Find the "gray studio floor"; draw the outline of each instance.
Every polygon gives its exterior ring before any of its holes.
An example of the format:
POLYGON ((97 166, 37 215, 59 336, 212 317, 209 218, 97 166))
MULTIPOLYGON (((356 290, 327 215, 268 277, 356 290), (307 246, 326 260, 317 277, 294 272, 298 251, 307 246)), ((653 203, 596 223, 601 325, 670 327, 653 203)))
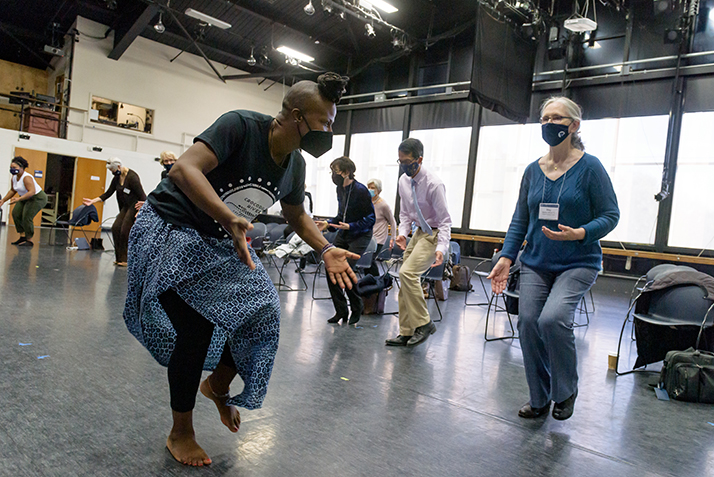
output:
MULTIPOLYGON (((364 317, 356 327, 325 324, 332 313, 330 301, 313 301, 309 292, 280 292, 283 308, 280 345, 268 394, 262 410, 242 412, 243 424, 236 436, 222 426, 212 403, 199 397, 195 413, 198 440, 214 460, 210 468, 188 469, 175 462, 163 446, 171 423, 165 369, 158 365, 127 331, 121 319, 127 270, 114 268, 112 252, 67 251, 64 247, 43 245, 19 249, 8 242, 17 238, 13 228, 0 227, 0 268, 2 275, 0 310, 0 358, 3 364, 0 385, 0 476, 157 476, 166 475, 295 476, 367 476, 390 475, 449 476, 714 476, 714 407, 656 400, 646 375, 615 377, 607 368, 607 355, 615 349, 633 281, 601 277, 595 288, 596 312, 589 327, 576 329, 580 374, 580 391, 573 417, 567 421, 518 419, 516 411, 528 398, 518 341, 483 342, 485 308, 463 306, 463 293, 453 292, 444 306, 445 317, 434 336, 417 349, 385 349, 384 340, 398 333, 397 317, 364 317)), ((386 308, 397 307, 392 294, 386 308)))

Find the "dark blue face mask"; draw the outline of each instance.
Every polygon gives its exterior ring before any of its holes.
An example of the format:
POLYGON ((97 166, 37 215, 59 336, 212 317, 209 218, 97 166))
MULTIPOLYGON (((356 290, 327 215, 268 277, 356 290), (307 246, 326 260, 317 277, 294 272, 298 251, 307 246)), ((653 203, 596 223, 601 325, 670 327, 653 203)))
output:
POLYGON ((549 122, 542 125, 542 136, 545 142, 552 147, 554 147, 562 143, 569 135, 569 125, 558 124, 549 122))
POLYGON ((164 167, 167 172, 169 172, 171 169, 173 165, 174 164, 165 164, 164 167))
POLYGON ((404 173, 411 177, 413 177, 417 172, 420 166, 419 161, 415 161, 408 164, 400 164, 400 172, 404 173))
POLYGON ((19 174, 20 170, 15 168, 10 168, 10 172, 12 175, 16 175, 19 174))

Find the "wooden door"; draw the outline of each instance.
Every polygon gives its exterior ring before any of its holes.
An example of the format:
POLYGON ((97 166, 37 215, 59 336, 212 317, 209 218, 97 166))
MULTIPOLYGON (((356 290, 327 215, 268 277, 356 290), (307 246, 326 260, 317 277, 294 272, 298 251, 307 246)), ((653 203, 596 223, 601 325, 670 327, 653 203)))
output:
MULTIPOLYGON (((47 158, 47 153, 45 152, 15 147, 14 156, 20 156, 27 160, 29 165, 26 171, 33 176, 40 187, 44 190, 45 186, 45 177, 47 158)), ((34 218, 33 222, 35 227, 39 227, 41 223, 41 218, 42 214, 38 213, 34 218)), ((12 214, 13 205, 11 205, 7 224, 14 225, 12 214)), ((12 188, 12 182, 10 182, 11 186, 12 188)))
MULTIPOLYGON (((76 159, 72 201, 72 210, 81 205, 83 198, 94 198, 99 196, 104 193, 107 172, 106 165, 106 161, 79 157, 76 159)), ((90 224, 84 228, 88 235, 92 234, 100 228, 103 217, 103 203, 98 201, 95 205, 99 218, 99 222, 90 224)))

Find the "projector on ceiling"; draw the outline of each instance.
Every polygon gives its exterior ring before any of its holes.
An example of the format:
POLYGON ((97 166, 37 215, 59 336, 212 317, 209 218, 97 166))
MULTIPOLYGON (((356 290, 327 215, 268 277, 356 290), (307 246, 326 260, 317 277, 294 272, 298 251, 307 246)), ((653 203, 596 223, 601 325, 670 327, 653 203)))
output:
POLYGON ((593 31, 597 29, 597 23, 591 19, 581 17, 568 19, 564 21, 564 28, 571 31, 580 33, 593 31))

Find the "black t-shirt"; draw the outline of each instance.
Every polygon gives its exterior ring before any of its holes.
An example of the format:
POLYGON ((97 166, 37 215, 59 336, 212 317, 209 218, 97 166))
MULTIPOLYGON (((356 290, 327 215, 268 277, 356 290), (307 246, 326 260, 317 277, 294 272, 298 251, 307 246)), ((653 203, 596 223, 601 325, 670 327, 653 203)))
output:
MULTIPOLYGON (((205 176, 223 202, 238 216, 251 221, 279 200, 291 205, 302 205, 304 200, 305 162, 298 150, 292 152, 284 169, 276 164, 269 153, 269 134, 272 117, 251 111, 235 110, 224 114, 211 126, 194 140, 204 142, 216 155, 219 165, 205 176)), ((161 181, 157 188, 149 195, 148 200, 162 218, 172 224, 195 228, 201 233, 220 238, 228 238, 227 234, 214 219, 201 210, 167 177, 161 181)))

